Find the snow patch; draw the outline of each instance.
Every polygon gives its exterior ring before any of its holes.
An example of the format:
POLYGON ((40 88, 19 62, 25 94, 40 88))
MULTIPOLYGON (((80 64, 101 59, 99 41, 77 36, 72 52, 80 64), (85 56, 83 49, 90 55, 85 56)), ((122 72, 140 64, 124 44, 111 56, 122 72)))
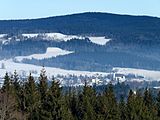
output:
POLYGON ((66 35, 59 33, 49 33, 39 34, 35 33, 37 34, 21 34, 25 37, 30 38, 38 37, 38 35, 43 37, 43 39, 53 40, 62 41, 67 41, 73 39, 82 39, 89 38, 91 41, 92 42, 96 44, 103 45, 104 45, 112 39, 106 39, 105 36, 98 37, 86 36, 82 36, 70 35, 66 35))
POLYGON ((104 45, 112 39, 107 39, 104 37, 89 37, 89 38, 92 42, 100 45, 104 45))
POLYGON ((0 38, 2 38, 6 36, 8 34, 0 34, 0 38))
POLYGON ((152 87, 155 89, 160 89, 160 86, 156 87, 152 87))
MULTIPOLYGON (((2 60, 1 62, 0 60, 0 65, 3 64, 5 69, 0 69, 1 76, 0 77, 4 77, 4 76, 6 72, 11 73, 12 73, 16 70, 19 75, 23 75, 22 74, 25 76, 25 75, 28 76, 30 72, 34 71, 32 75, 38 77, 40 73, 41 69, 42 71, 42 66, 31 65, 29 64, 20 63, 16 63, 11 60, 2 60), (37 74, 34 74, 35 73, 37 74)), ((46 72, 47 76, 51 78, 52 76, 63 75, 74 75, 81 76, 79 75, 85 76, 85 75, 89 76, 102 75, 107 75, 107 73, 100 72, 96 72, 82 71, 70 70, 66 70, 58 68, 49 67, 45 67, 46 72)))
POLYGON ((66 35, 59 33, 46 33, 45 36, 46 34, 46 38, 56 40, 60 40, 67 41, 73 39, 85 39, 83 37, 71 35, 66 35))
POLYGON ((41 34, 35 33, 37 34, 22 34, 22 36, 30 38, 39 37, 37 36, 41 36, 44 38, 42 39, 56 40, 63 41, 67 41, 75 38, 80 39, 84 38, 82 37, 80 37, 72 35, 66 35, 59 33, 47 33, 41 34))
POLYGON ((126 68, 122 68, 116 67, 112 69, 115 71, 118 71, 116 72, 122 74, 126 74, 126 75, 131 73, 136 75, 139 76, 137 75, 142 76, 146 77, 144 79, 149 80, 153 81, 151 80, 160 81, 160 71, 156 71, 148 70, 140 69, 126 68))
MULTIPOLYGON (((12 73, 16 70, 18 74, 24 76, 28 76, 31 72, 34 77, 38 77, 42 68, 42 66, 38 66, 29 64, 21 63, 17 63, 13 62, 10 58, 10 60, 1 60, 0 63, 1 67, 3 64, 3 68, 0 68, 0 77, 4 77, 4 76, 6 72, 11 73, 12 73)), ((92 72, 86 71, 70 70, 66 70, 58 68, 49 67, 45 67, 46 73, 47 71, 47 76, 51 78, 53 76, 62 75, 69 76, 67 75, 72 75, 81 76, 79 75, 86 76, 98 76, 96 75, 106 76, 110 74, 111 73, 99 72, 92 72)), ((139 69, 126 68, 122 68, 116 67, 112 69, 117 72, 115 73, 118 73, 126 75, 131 74, 140 75, 146 77, 142 80, 149 81, 160 81, 160 71, 155 71, 139 69)), ((136 79, 137 82, 140 82, 138 81, 140 80, 136 79)), ((158 85, 157 89, 159 87, 158 85)))
POLYGON ((46 51, 46 53, 42 54, 34 54, 27 56, 19 56, 15 57, 16 60, 20 62, 24 59, 33 59, 31 58, 40 60, 45 59, 55 57, 63 55, 65 55, 73 53, 73 51, 62 50, 62 49, 55 47, 48 47, 46 51))
POLYGON ((39 34, 22 34, 22 36, 29 38, 37 37, 39 34))

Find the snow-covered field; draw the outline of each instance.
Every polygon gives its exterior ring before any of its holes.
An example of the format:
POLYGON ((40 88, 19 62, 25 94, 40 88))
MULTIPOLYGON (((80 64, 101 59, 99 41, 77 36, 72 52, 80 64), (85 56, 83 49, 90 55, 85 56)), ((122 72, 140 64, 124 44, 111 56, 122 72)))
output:
MULTIPOLYGON (((32 65, 28 64, 20 63, 15 63, 11 60, 3 60, 1 61, 0 62, 0 68, 1 68, 2 64, 3 65, 3 69, 1 69, 0 70, 0 76, 2 77, 4 76, 6 72, 11 73, 12 73, 16 70, 19 75, 21 75, 28 76, 30 72, 33 73, 34 76, 39 76, 40 72, 43 67, 41 66, 32 65)), ((68 70, 61 69, 59 68, 45 67, 45 71, 46 69, 47 76, 52 77, 53 75, 55 76, 59 74, 62 75, 74 75, 81 76, 79 75, 85 76, 85 75, 89 76, 102 75, 106 75, 109 73, 97 72, 82 71, 68 70)))
MULTIPOLYGON (((43 67, 41 66, 32 65, 28 64, 20 63, 16 63, 11 60, 4 60, 0 61, 0 75, 1 77, 5 75, 6 72, 12 73, 16 70, 18 74, 28 76, 30 72, 33 73, 34 76, 39 76, 40 72, 43 67), (3 64, 3 69, 1 69, 1 67, 3 64)), ((160 71, 155 71, 139 69, 127 68, 120 68, 116 67, 112 69, 117 72, 115 73, 128 74, 133 74, 141 76, 144 76, 146 80, 153 80, 160 81, 160 71)), ((47 77, 48 76, 50 77, 54 75, 55 76, 59 74, 62 75, 75 75, 79 76, 81 75, 86 76, 84 75, 91 76, 95 76, 100 75, 104 76, 109 74, 111 73, 100 72, 96 72, 82 71, 70 70, 66 70, 58 68, 49 67, 45 67, 47 73, 47 77)))
MULTIPOLYGON (((39 35, 41 35, 49 40, 67 41, 72 39, 74 38, 83 39, 86 37, 88 37, 91 41, 92 42, 100 45, 104 45, 112 39, 107 39, 103 36, 99 37, 88 36, 84 36, 66 35, 59 33, 49 33, 41 34, 35 33, 37 34, 21 34, 24 36, 30 38, 36 37, 39 35)), ((38 75, 39 74, 41 69, 42 69, 42 66, 39 66, 21 63, 16 63, 11 60, 4 60, 0 61, 0 67, 1 69, 1 65, 4 64, 5 68, 0 70, 0 75, 4 75, 6 73, 4 72, 9 72, 13 73, 15 69, 19 74, 23 74, 21 73, 28 75, 29 73, 34 71, 36 74, 36 72, 39 73, 34 75, 38 75)), ((53 47, 49 47, 44 54, 34 54, 27 56, 18 56, 17 55, 16 60, 20 62, 24 59, 33 59, 31 58, 38 59, 42 59, 60 56, 61 55, 65 55, 73 53, 75 51, 69 51, 63 50, 59 48, 53 47)), ((116 67, 112 69, 118 71, 115 73, 127 74, 133 74, 141 76, 144 76, 146 80, 156 80, 160 81, 160 71, 155 71, 139 69, 125 68, 118 68, 116 67)), ((50 76, 59 74, 63 75, 74 74, 78 76, 79 75, 84 75, 93 76, 97 74, 107 75, 108 73, 97 72, 81 71, 67 70, 56 68, 46 67, 47 75, 50 76)), ((0 41, 4 42, 5 43, 8 41, 2 38, 7 34, 0 34, 0 41)), ((9 38, 8 39, 9 41, 9 38)))
POLYGON ((63 55, 65 55, 73 53, 73 51, 62 50, 62 49, 55 47, 48 47, 46 51, 46 53, 42 54, 34 54, 27 56, 19 56, 15 57, 16 60, 20 62, 24 59, 32 59, 32 58, 40 60, 43 59, 55 57, 63 55))
POLYGON ((112 39, 107 39, 104 37, 88 37, 92 42, 100 45, 104 45, 112 39))
MULTIPOLYGON (((95 37, 91 36, 84 36, 70 35, 66 35, 59 33, 35 33, 33 34, 22 34, 22 36, 29 38, 35 38, 39 36, 40 36, 44 39, 49 40, 64 41, 68 41, 75 38, 78 39, 82 39, 89 38, 91 41, 92 42, 99 45, 104 45, 112 39, 106 39, 105 36, 96 37, 94 36, 95 37)), ((8 34, 0 34, 0 40, 4 43, 9 42, 11 38, 6 39, 2 38, 8 34)), ((16 39, 16 41, 21 41, 18 39, 16 39)))
POLYGON ((148 70, 140 69, 126 68, 122 68, 116 67, 112 69, 118 72, 116 73, 126 74, 126 75, 131 73, 132 74, 143 76, 144 76, 146 80, 153 80, 160 81, 160 71, 156 71, 148 70))
POLYGON ((7 34, 0 34, 0 38, 2 38, 7 34))
POLYGON ((51 40, 66 41, 76 38, 77 39, 84 39, 85 37, 90 39, 91 41, 92 42, 96 44, 103 45, 104 45, 112 39, 106 39, 105 36, 98 37, 86 36, 82 36, 70 35, 66 35, 59 33, 51 33, 39 34, 35 33, 37 34, 21 34, 24 36, 29 38, 38 37, 38 35, 42 36, 46 39, 51 40))
POLYGON ((66 35, 59 33, 48 33, 40 34, 36 33, 34 34, 21 34, 24 36, 29 38, 38 37, 38 35, 42 36, 47 39, 52 40, 66 41, 74 38, 82 38, 77 36, 71 35, 66 35))

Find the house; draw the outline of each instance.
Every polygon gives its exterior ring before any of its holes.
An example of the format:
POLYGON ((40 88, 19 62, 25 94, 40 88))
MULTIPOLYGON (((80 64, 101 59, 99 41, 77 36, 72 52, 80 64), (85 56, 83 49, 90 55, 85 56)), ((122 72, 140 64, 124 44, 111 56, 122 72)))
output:
POLYGON ((113 80, 121 82, 125 81, 126 79, 125 75, 123 74, 114 73, 113 76, 113 80))
POLYGON ((103 83, 101 82, 104 82, 99 79, 92 79, 91 83, 94 84, 98 84, 96 85, 103 83))

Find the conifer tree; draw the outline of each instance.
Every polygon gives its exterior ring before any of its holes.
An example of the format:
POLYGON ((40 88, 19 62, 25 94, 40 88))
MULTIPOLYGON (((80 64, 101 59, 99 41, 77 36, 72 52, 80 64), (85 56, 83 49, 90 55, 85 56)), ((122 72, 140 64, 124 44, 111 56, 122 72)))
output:
POLYGON ((10 81, 11 83, 10 78, 8 75, 8 73, 6 73, 4 79, 4 81, 2 89, 4 92, 9 92, 10 90, 10 81))
POLYGON ((150 89, 147 89, 146 87, 144 94, 144 102, 145 104, 148 108, 152 108, 151 107, 153 104, 153 100, 150 89))
POLYGON ((78 96, 75 91, 74 89, 70 90, 69 89, 69 94, 66 99, 68 100, 67 103, 68 101, 68 106, 71 111, 72 114, 75 119, 78 119, 78 97, 76 96, 78 96))
POLYGON ((134 107, 135 105, 135 99, 136 97, 133 91, 131 90, 130 89, 127 101, 127 119, 130 120, 135 120, 137 117, 134 107))
POLYGON ((61 108, 62 110, 61 106, 62 108, 61 104, 62 106, 61 94, 61 90, 59 86, 59 83, 54 81, 53 79, 52 84, 49 90, 48 99, 47 98, 48 102, 48 107, 51 114, 51 117, 54 119, 58 119, 56 120, 61 119, 62 119, 62 113, 61 108))
POLYGON ((121 96, 121 99, 119 103, 119 108, 120 116, 120 120, 127 120, 127 108, 126 104, 124 100, 124 98, 125 97, 121 96))
POLYGON ((64 97, 62 97, 61 110, 61 116, 62 120, 67 120, 65 119, 70 120, 76 120, 74 119, 75 117, 73 115, 71 110, 68 106, 64 97))
POLYGON ((104 101, 104 96, 102 94, 98 94, 96 98, 96 109, 97 119, 100 120, 104 120, 104 119, 106 108, 104 104, 106 103, 104 103, 105 99, 104 101))
POLYGON ((85 85, 83 89, 83 92, 81 96, 79 97, 81 97, 79 101, 80 101, 80 105, 79 103, 80 107, 81 115, 80 114, 81 118, 80 119, 88 120, 88 119, 92 120, 96 120, 95 106, 96 100, 96 96, 95 92, 92 87, 85 85))
POLYGON ((30 120, 37 120, 39 119, 38 108, 40 104, 39 101, 39 97, 38 92, 36 86, 36 84, 32 75, 30 74, 28 78, 28 80, 25 86, 26 86, 26 105, 28 114, 29 114, 27 118, 30 120))
POLYGON ((143 100, 146 107, 147 115, 148 115, 148 119, 152 119, 152 120, 156 119, 157 110, 156 109, 152 94, 150 89, 146 88, 144 94, 143 100))
POLYGON ((23 120, 27 118, 26 117, 25 111, 26 113, 25 108, 26 110, 25 101, 25 92, 24 85, 22 81, 22 79, 21 81, 18 75, 16 70, 15 69, 14 73, 11 78, 11 95, 15 97, 16 101, 16 106, 17 104, 16 108, 21 114, 21 118, 19 118, 23 120))
POLYGON ((4 79, 4 83, 2 87, 2 90, 0 90, 0 119, 5 120, 12 119, 16 119, 19 117, 15 115, 17 114, 18 111, 17 110, 17 103, 14 95, 10 93, 12 93, 11 91, 14 89, 11 89, 10 78, 8 75, 8 73, 6 73, 4 79))
POLYGON ((65 98, 66 97, 62 97, 62 95, 60 85, 58 81, 56 81, 53 79, 51 86, 49 90, 48 96, 47 98, 48 104, 45 106, 48 106, 48 110, 50 111, 51 115, 51 119, 60 120, 73 120, 73 117, 71 112, 68 106, 67 105, 65 98))
POLYGON ((135 110, 132 112, 136 113, 134 114, 134 116, 135 114, 134 119, 143 119, 147 120, 148 118, 148 112, 146 108, 145 104, 143 100, 143 96, 142 96, 140 91, 139 90, 135 92, 137 93, 133 95, 136 96, 134 98, 134 102, 133 100, 134 104, 133 110, 135 110))
POLYGON ((47 119, 51 118, 51 114, 48 109, 48 103, 47 99, 48 91, 48 86, 46 72, 44 68, 41 70, 41 71, 39 79, 38 89, 40 97, 40 102, 39 115, 39 119, 44 120, 49 120, 47 119))
POLYGON ((22 116, 22 120, 25 120, 26 118, 26 93, 25 84, 21 82, 22 83, 20 87, 19 92, 17 92, 17 96, 18 100, 19 108, 21 110, 22 116))
POLYGON ((160 120, 160 90, 157 95, 156 101, 157 99, 157 106, 156 104, 157 108, 157 115, 159 118, 160 120))
POLYGON ((12 80, 12 83, 16 92, 18 92, 20 88, 20 83, 18 75, 15 69, 12 80))
POLYGON ((110 83, 106 89, 105 91, 104 98, 104 104, 105 110, 104 115, 105 113, 105 119, 110 120, 118 120, 119 118, 119 114, 118 107, 115 95, 113 89, 113 85, 110 83))
POLYGON ((40 94, 41 100, 42 101, 46 99, 48 88, 47 81, 46 70, 43 68, 41 71, 39 79, 38 89, 40 94))
POLYGON ((128 97, 127 106, 127 115, 129 120, 140 120, 138 119, 147 120, 154 120, 154 117, 151 111, 153 110, 150 111, 146 105, 144 101, 144 98, 138 90, 135 95, 132 91, 133 90, 131 90, 128 97))

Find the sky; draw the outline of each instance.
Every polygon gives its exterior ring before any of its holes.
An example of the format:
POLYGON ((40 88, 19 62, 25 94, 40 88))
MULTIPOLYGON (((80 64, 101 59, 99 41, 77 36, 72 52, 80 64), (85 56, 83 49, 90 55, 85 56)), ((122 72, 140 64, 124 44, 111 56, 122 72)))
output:
POLYGON ((65 15, 70 14, 86 12, 100 12, 113 13, 120 14, 139 15, 143 15, 160 17, 160 0, 0 0, 0 20, 11 19, 24 19, 39 18, 53 16, 65 15))

